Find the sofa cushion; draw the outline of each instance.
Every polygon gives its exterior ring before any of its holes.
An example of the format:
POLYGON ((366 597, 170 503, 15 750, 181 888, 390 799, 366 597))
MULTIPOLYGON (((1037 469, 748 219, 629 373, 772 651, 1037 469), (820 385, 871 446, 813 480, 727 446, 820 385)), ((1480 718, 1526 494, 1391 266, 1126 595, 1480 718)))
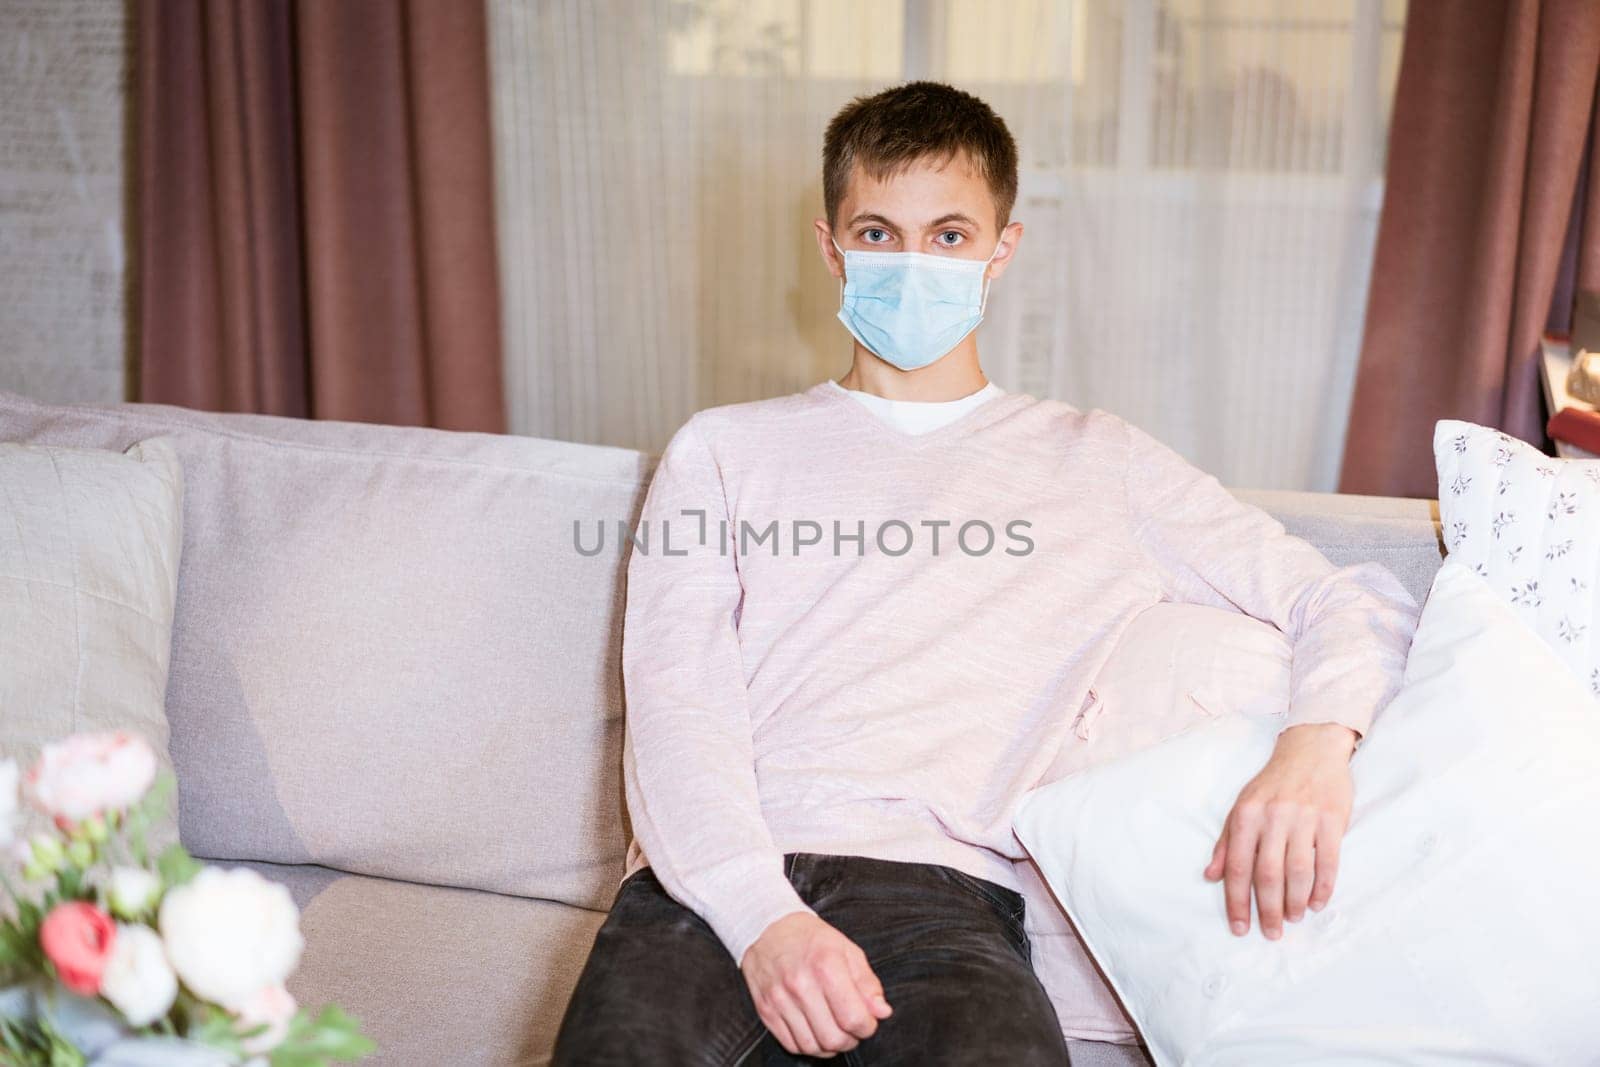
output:
POLYGON ((1438 420, 1433 438, 1443 524, 1451 558, 1478 573, 1551 648, 1595 696, 1600 696, 1600 460, 1556 459, 1502 431, 1458 420, 1438 420))
MULTIPOLYGON (((164 708, 180 557, 183 486, 182 468, 171 442, 158 437, 130 446, 125 454, 107 450, 0 444, 0 757, 10 757, 26 770, 44 745, 77 733, 123 730, 140 735, 155 751, 159 770, 170 771, 169 730, 164 708)), ((175 823, 168 819, 152 824, 145 843, 156 852, 177 839, 175 823)))
POLYGON ((0 392, 0 440, 120 449, 151 434, 170 434, 185 476, 184 538, 166 706, 179 781, 182 840, 198 857, 317 864, 354 872, 606 906, 622 873, 626 838, 619 773, 621 716, 619 635, 623 566, 614 524, 635 516, 648 464, 639 453, 517 437, 245 415, 217 415, 158 405, 44 405, 0 392), (575 519, 592 542, 594 522, 610 522, 605 550, 589 557, 573 548, 575 519))
POLYGON ((362 1031, 379 1045, 376 1054, 361 1061, 364 1067, 412 1067, 419 1064, 522 1067, 547 1063, 559 1023, 605 912, 475 890, 423 885, 345 873, 317 866, 247 862, 225 866, 245 866, 287 886, 299 907, 306 950, 286 986, 299 1004, 314 1011, 333 1001, 360 1020, 362 1031))

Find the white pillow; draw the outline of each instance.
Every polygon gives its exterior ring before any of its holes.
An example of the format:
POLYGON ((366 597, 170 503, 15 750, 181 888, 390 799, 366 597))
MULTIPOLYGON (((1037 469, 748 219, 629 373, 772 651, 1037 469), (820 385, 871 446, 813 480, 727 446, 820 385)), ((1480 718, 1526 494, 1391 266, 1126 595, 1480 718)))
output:
MULTIPOLYGON (((155 749, 161 770, 172 771, 164 704, 182 539, 182 467, 170 441, 157 437, 133 445, 126 452, 0 443, 0 757, 12 757, 25 771, 44 744, 77 732, 124 729, 141 734, 155 749)), ((145 840, 153 850, 178 840, 176 817, 153 827, 145 840)))
MULTIPOLYGON (((1281 730, 1289 702, 1292 644, 1276 626, 1243 613, 1207 605, 1163 601, 1136 615, 1097 674, 1069 735, 1040 785, 1156 744, 1220 713, 1272 716, 1281 730)), ((1032 860, 1024 859, 1012 865, 1026 903, 1026 932, 1030 942, 1032 967, 1053 1003, 1065 1037, 1072 1039, 1135 1041, 1134 1029, 1084 949, 1032 860)))
POLYGON ((1441 522, 1448 555, 1486 579, 1555 650, 1596 696, 1600 696, 1600 517, 1600 460, 1555 459, 1503 432, 1455 419, 1436 422, 1434 441, 1441 522))
POLYGON ((1508 604, 1471 570, 1447 559, 1436 577, 1411 648, 1403 686, 1354 757, 1355 808, 1330 906, 1286 927, 1280 942, 1228 932, 1222 888, 1201 873, 1238 791, 1269 757, 1280 722, 1254 717, 1220 716, 1158 746, 1029 793, 1014 826, 1132 1016, 1158 1063, 1461 1063, 1592 1064, 1600 1039, 1600 912, 1591 905, 1600 871, 1592 830, 1600 823, 1600 721, 1595 702, 1508 604))

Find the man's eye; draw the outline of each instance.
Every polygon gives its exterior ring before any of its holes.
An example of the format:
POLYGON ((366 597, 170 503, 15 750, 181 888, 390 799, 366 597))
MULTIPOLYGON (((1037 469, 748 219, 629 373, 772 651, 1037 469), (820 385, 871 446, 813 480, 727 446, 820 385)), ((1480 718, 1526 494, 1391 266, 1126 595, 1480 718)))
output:
POLYGON ((962 239, 963 235, 956 231, 946 231, 940 235, 941 243, 944 243, 952 247, 959 243, 962 239), (947 237, 954 239, 948 241, 942 240, 947 237))
POLYGON ((878 243, 877 238, 873 235, 882 235, 887 238, 887 234, 882 229, 872 228, 864 232, 864 237, 871 243, 878 243))

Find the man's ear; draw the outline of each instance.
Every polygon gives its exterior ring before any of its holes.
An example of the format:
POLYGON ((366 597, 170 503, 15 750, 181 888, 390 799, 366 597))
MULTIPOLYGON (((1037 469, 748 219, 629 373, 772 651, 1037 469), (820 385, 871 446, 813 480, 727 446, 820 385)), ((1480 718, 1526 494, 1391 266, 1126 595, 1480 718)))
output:
POLYGON ((818 217, 813 221, 819 249, 829 270, 830 275, 837 279, 844 277, 843 259, 833 246, 834 238, 831 227, 825 218, 818 217))
POLYGON ((988 267, 987 274, 990 279, 998 279, 1005 271, 1014 257, 1023 233, 1023 223, 1014 220, 1001 230, 999 243, 1003 246, 998 249, 988 267))

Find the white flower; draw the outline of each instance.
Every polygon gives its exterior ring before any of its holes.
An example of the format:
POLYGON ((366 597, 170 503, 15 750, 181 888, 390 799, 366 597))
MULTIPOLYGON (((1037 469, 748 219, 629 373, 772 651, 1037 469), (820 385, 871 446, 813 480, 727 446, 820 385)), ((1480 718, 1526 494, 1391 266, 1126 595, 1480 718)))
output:
POLYGON ((10 845, 14 836, 14 829, 18 805, 18 793, 19 769, 14 759, 0 760, 0 848, 10 845))
POLYGON ((108 810, 125 808, 137 801, 153 782, 157 769, 155 752, 141 736, 124 731, 75 734, 61 741, 45 745, 38 760, 23 779, 28 800, 51 817, 78 821, 108 810))
POLYGON ((176 974, 198 995, 234 1012, 265 986, 282 985, 297 965, 305 943, 298 925, 299 914, 287 889, 242 866, 227 870, 208 865, 189 882, 166 891, 159 910, 159 927, 176 974))
POLYGON ((282 985, 270 985, 262 988, 240 1005, 237 1014, 236 1030, 242 1032, 262 1023, 270 1024, 262 1034, 241 1040, 241 1046, 246 1053, 255 1054, 268 1052, 282 1042, 287 1034, 289 1024, 297 1010, 296 1001, 282 985))
POLYGON ((167 958, 161 939, 152 929, 142 924, 119 924, 113 944, 102 975, 100 993, 120 1011, 133 1027, 145 1026, 165 1016, 172 1006, 177 990, 177 979, 167 958))
POLYGON ((112 869, 107 887, 107 900, 111 912, 118 917, 128 919, 136 918, 154 905, 161 891, 162 883, 159 876, 145 869, 118 865, 112 869))

